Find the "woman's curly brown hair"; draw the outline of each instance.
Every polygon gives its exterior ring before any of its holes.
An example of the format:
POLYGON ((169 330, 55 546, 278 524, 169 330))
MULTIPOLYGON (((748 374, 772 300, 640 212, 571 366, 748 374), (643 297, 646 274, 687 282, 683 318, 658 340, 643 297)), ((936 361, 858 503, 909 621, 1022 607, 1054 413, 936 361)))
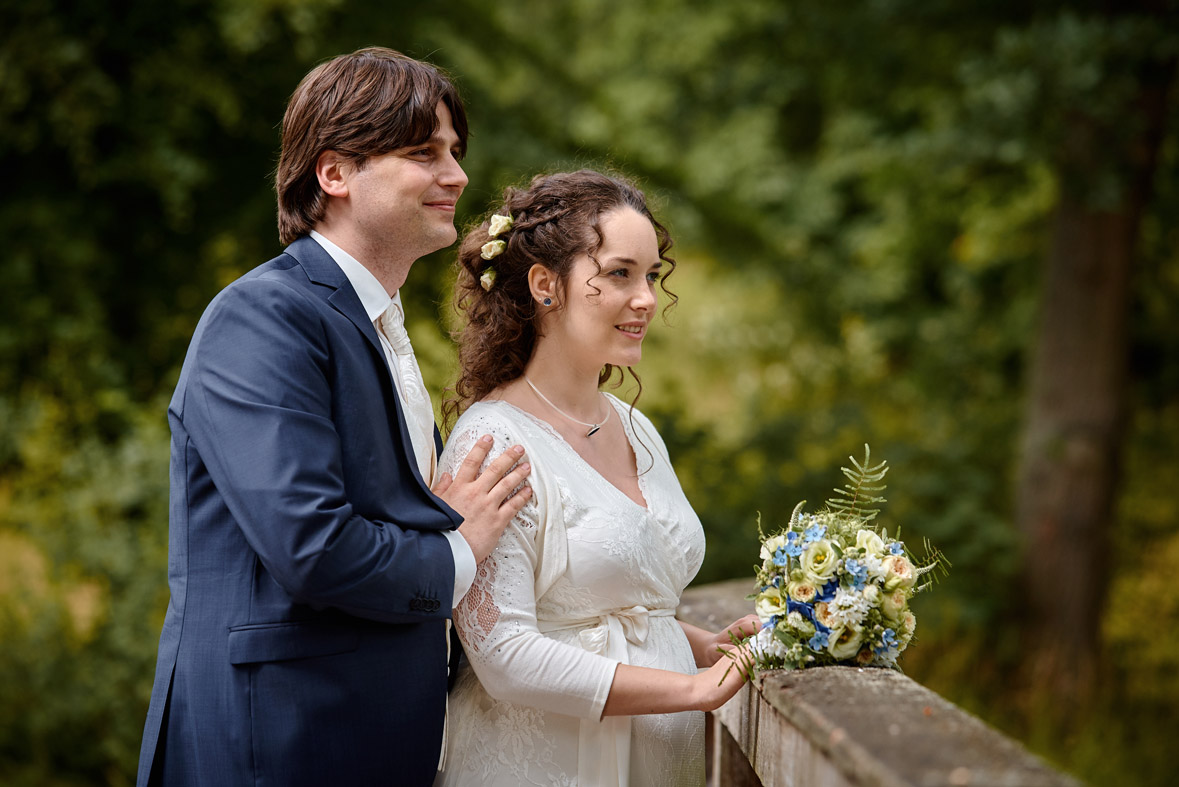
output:
MULTIPOLYGON (((668 230, 651 215, 644 193, 627 179, 587 170, 538 176, 524 189, 508 187, 502 202, 478 225, 468 231, 459 247, 455 305, 467 323, 458 335, 460 372, 452 393, 443 404, 444 423, 449 426, 460 413, 498 387, 521 376, 536 347, 539 324, 537 309, 529 288, 528 271, 538 263, 557 274, 562 290, 577 258, 585 253, 592 259, 604 241, 599 224, 601 216, 617 208, 629 207, 650 221, 656 233, 660 257, 669 275, 676 265, 668 253, 673 244, 668 230), (512 228, 497 238, 507 243, 503 252, 490 261, 481 258, 481 248, 487 241, 491 215, 511 215, 512 228), (495 284, 485 291, 479 279, 490 267, 495 269, 495 284)), ((608 364, 600 373, 600 384, 606 382, 616 369, 608 364)), ((666 274, 660 282, 672 306, 677 298, 665 286, 666 274)))

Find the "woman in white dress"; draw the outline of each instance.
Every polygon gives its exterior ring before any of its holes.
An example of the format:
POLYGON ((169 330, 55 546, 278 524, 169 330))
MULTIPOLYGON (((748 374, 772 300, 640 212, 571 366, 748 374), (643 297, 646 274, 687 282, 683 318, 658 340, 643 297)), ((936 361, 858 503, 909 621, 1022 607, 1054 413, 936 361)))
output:
POLYGON ((757 617, 744 618, 717 635, 674 619, 681 593, 700 567, 705 549, 703 530, 672 469, 663 441, 643 413, 598 388, 615 371, 638 364, 647 327, 656 313, 658 282, 673 267, 667 231, 651 216, 642 193, 628 182, 586 170, 535 178, 528 189, 507 189, 503 205, 465 238, 460 250, 459 305, 468 320, 460 342, 461 373, 446 417, 462 411, 441 458, 440 469, 454 474, 476 439, 494 438, 493 456, 513 444, 523 446, 533 495, 480 568, 474 584, 453 615, 466 655, 450 699, 443 785, 578 785, 584 787, 704 785, 704 710, 716 709, 738 691, 743 677, 724 653, 732 632, 742 636, 756 632, 757 617))

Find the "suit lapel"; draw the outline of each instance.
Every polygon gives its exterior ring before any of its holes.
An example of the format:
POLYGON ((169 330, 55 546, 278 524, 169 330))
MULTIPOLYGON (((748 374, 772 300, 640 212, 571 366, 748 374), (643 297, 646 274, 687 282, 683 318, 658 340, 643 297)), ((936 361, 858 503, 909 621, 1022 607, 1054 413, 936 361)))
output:
POLYGON ((323 248, 312 238, 305 236, 294 241, 286 250, 303 268, 312 282, 329 287, 334 291, 326 299, 334 308, 353 322, 380 357, 384 359, 384 353, 375 329, 368 317, 358 296, 343 271, 323 248))
MULTIPOLYGON (((304 236, 293 242, 286 250, 303 268, 312 282, 331 288, 332 292, 326 298, 328 303, 351 321, 365 338, 374 353, 381 372, 382 386, 387 404, 399 426, 399 442, 413 476, 424 491, 435 499, 428 485, 420 473, 400 400, 393 385, 387 360, 374 326, 369 319, 359 298, 343 271, 323 248, 312 237, 304 236)), ((437 455, 441 455, 440 437, 435 426, 436 442, 439 446, 437 455)))

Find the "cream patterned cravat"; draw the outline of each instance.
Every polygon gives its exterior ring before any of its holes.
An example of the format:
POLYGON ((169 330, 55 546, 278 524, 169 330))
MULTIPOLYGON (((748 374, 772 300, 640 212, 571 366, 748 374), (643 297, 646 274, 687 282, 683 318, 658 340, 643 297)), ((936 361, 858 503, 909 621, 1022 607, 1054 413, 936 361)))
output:
POLYGON ((399 384, 399 388, 405 408, 403 408, 418 466, 427 485, 431 484, 436 462, 433 409, 404 324, 404 317, 397 303, 392 303, 377 321, 377 327, 388 340, 394 352, 392 360, 399 384))

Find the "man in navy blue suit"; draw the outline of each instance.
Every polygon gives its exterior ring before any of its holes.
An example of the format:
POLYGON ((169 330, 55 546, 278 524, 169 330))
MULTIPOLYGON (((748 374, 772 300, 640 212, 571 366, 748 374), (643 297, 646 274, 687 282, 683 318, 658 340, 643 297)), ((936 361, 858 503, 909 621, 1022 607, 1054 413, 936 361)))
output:
POLYGON ((454 209, 467 180, 459 164, 468 139, 465 112, 454 86, 432 66, 374 47, 336 58, 309 72, 292 96, 283 122, 282 149, 276 179, 283 253, 231 284, 212 301, 195 330, 169 411, 171 429, 170 592, 140 759, 139 785, 428 785, 434 779, 443 740, 451 610, 473 581, 475 569, 530 494, 522 448, 511 448, 481 471, 492 440, 478 443, 454 477, 433 478, 441 442, 407 335, 399 291, 414 260, 455 242, 454 209))

